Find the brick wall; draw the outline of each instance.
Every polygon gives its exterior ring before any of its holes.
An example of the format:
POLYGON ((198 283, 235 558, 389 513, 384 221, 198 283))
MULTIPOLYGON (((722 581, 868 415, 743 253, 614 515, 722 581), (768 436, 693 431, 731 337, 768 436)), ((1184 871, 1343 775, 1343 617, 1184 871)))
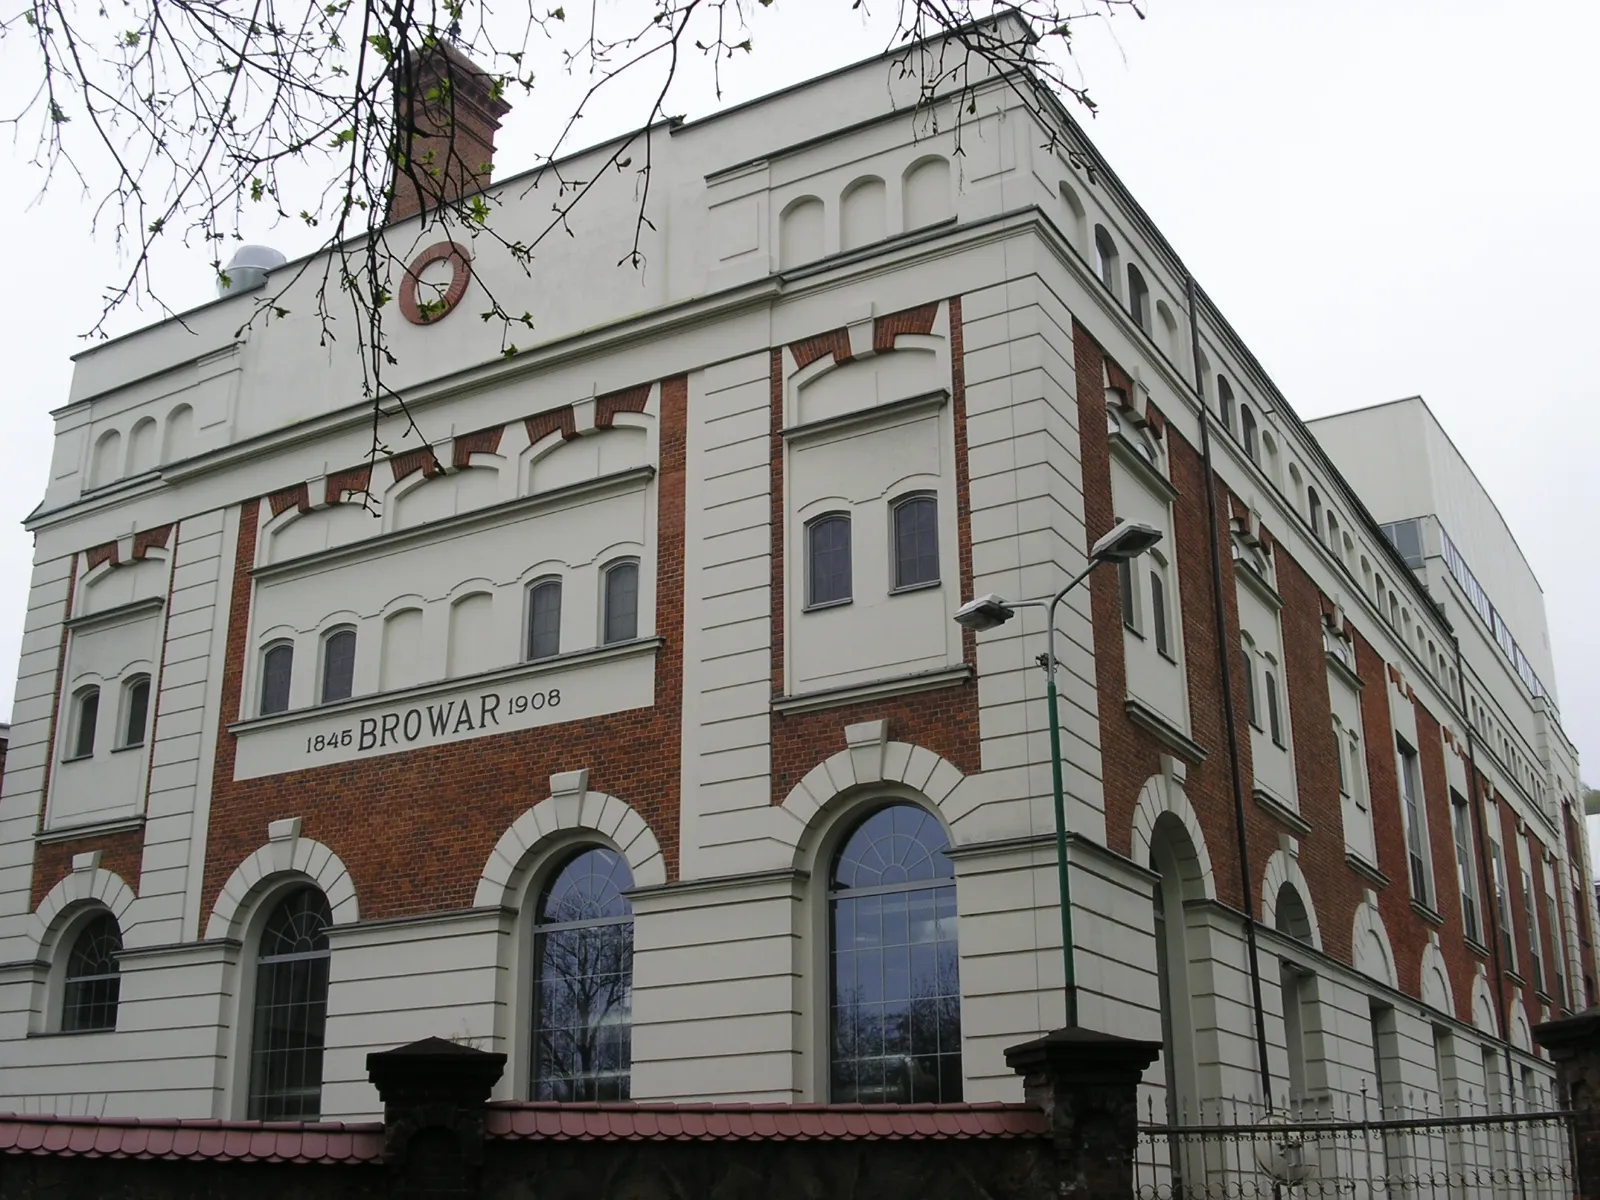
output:
POLYGON ((203 893, 203 911, 209 911, 222 884, 239 863, 265 842, 267 823, 281 817, 300 816, 303 835, 329 845, 349 869, 366 919, 470 907, 478 877, 496 841, 520 814, 547 796, 550 774, 587 766, 591 788, 625 799, 648 822, 663 851, 670 879, 677 873, 681 741, 684 497, 687 378, 665 380, 661 390, 656 623, 663 644, 656 655, 654 707, 399 754, 301 770, 247 781, 233 780, 235 739, 224 727, 240 707, 259 502, 243 505, 228 628, 228 640, 203 893))
POLYGON ((142 869, 143 827, 116 833, 94 835, 38 845, 35 851, 30 909, 36 910, 55 885, 71 873, 73 855, 94 850, 101 850, 100 868, 118 875, 137 895, 142 869))

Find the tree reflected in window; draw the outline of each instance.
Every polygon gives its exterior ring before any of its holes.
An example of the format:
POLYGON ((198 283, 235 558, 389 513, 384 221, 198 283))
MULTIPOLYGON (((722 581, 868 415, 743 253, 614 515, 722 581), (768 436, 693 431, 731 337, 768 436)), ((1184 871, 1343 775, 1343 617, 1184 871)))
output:
POLYGON ((597 847, 586 849, 570 860, 543 892, 537 909, 534 950, 537 971, 533 1018, 532 1099, 564 1101, 616 1101, 630 1098, 633 919, 631 905, 624 893, 634 885, 628 865, 618 852, 597 847))
POLYGON ((896 804, 875 811, 858 825, 838 855, 830 881, 832 983, 830 1099, 835 1102, 890 1103, 950 1102, 962 1100, 956 893, 946 834, 936 818, 916 805, 896 804))

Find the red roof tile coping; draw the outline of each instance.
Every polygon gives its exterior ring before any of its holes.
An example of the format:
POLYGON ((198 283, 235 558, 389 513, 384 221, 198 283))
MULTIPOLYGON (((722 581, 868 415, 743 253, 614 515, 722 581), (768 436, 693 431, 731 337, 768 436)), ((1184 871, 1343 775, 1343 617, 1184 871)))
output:
POLYGON ((489 1137, 509 1139, 671 1141, 845 1140, 902 1140, 1047 1137, 1050 1128, 1044 1114, 1035 1106, 1009 1103, 880 1105, 832 1104, 738 1104, 503 1102, 487 1105, 486 1132, 489 1137))
POLYGON ((381 1123, 312 1123, 84 1117, 0 1113, 0 1153, 140 1159, 347 1164, 377 1162, 382 1155, 383 1127, 381 1123))

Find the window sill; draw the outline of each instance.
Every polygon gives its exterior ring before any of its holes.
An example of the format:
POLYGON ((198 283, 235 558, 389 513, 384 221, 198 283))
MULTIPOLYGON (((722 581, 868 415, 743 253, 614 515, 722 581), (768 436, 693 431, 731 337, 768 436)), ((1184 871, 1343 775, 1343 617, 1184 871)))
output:
POLYGON ((1506 978, 1519 987, 1526 987, 1526 982, 1522 975, 1512 968, 1506 968, 1503 972, 1506 978))
POLYGON ((893 596, 940 588, 943 580, 936 578, 929 580, 898 586, 891 588, 888 594, 893 596))
POLYGON ((1163 715, 1144 702, 1130 696, 1125 699, 1124 709, 1129 721, 1153 737, 1167 749, 1191 765, 1200 765, 1207 759, 1207 751, 1163 715))
POLYGON ((825 688, 810 692, 772 698, 771 710, 778 715, 815 711, 857 702, 964 684, 974 676, 974 669, 970 664, 962 663, 957 666, 825 688))
POLYGON ((30 1039, 74 1038, 117 1033, 116 1026, 103 1028, 75 1030, 59 1030, 29 1031, 25 1036, 30 1039))
POLYGON ((1490 952, 1486 945, 1479 940, 1469 935, 1463 934, 1463 941, 1469 949, 1480 957, 1486 959, 1490 957, 1490 952))
POLYGON ((141 750, 145 748, 145 743, 144 741, 113 747, 111 753, 116 754, 131 751, 141 750))
POLYGON ((853 596, 841 599, 812 604, 803 605, 802 614, 847 606, 853 603, 853 596))
POLYGON ((135 831, 143 828, 146 819, 142 814, 136 816, 54 827, 36 833, 34 837, 35 843, 44 844, 135 831))
POLYGON ((102 625, 110 625, 137 619, 160 611, 165 603, 164 597, 157 596, 130 602, 97 612, 71 618, 64 622, 65 627, 76 632, 102 625))
POLYGON ((1347 851, 1345 857, 1347 866, 1380 889, 1387 888, 1391 881, 1376 865, 1352 851, 1347 851))
POLYGON ((1123 625, 1125 632, 1137 638, 1142 641, 1145 640, 1145 636, 1140 629, 1124 620, 1123 625))
POLYGON ((1325 656, 1328 666, 1349 685, 1359 692, 1365 687, 1359 676, 1351 666, 1333 653, 1325 652, 1325 656))
POLYGON ((66 764, 91 760, 94 756, 92 753, 88 754, 65 756, 60 759, 61 764, 66 764))
POLYGON ((1432 907, 1412 896, 1410 900, 1411 907, 1426 921, 1438 927, 1443 927, 1445 918, 1432 907))
POLYGON ((1299 836, 1304 836, 1310 833, 1314 827, 1309 821, 1285 801, 1260 786, 1253 788, 1253 795, 1256 802, 1278 821, 1292 830, 1299 836))
POLYGON ((1169 651, 1158 648, 1158 654, 1170 664, 1176 667, 1179 665, 1175 657, 1169 651))

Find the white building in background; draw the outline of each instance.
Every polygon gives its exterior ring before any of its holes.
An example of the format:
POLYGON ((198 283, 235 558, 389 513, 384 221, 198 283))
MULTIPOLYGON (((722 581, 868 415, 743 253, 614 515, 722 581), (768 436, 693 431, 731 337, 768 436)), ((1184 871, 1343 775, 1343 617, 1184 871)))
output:
MULTIPOLYGON (((60 410, 48 492, 28 521, 38 545, 0 816, 0 1108, 194 1116, 369 1116, 379 1105, 363 1069, 367 1052, 436 1033, 509 1053, 503 1096, 785 1100, 1018 1100, 1002 1050, 1062 1024, 1065 1009, 1038 614, 974 637, 950 619, 972 595, 1047 596, 1084 567, 1086 548, 1124 516, 1156 524, 1164 541, 1123 573, 1101 571, 1058 612, 1082 1023, 1167 1045, 1147 1081, 1151 1104, 1181 1114, 1220 1094, 1316 1106, 1509 1103, 1505 1043, 1520 1104, 1549 1094, 1528 1027, 1592 996, 1592 914, 1567 894, 1588 870, 1564 834, 1575 773, 1554 712, 1493 675, 1464 616, 1470 712, 1488 704, 1538 778, 1479 753, 1474 789, 1449 628, 1433 604, 1457 578, 1430 558, 1416 575, 1203 292, 1197 393, 1182 261, 1065 113, 1001 78, 975 81, 975 114, 933 123, 891 55, 703 120, 654 130, 644 273, 613 267, 640 193, 603 145, 562 168, 599 183, 525 273, 488 238, 456 247, 412 217, 387 233, 451 306, 390 328, 396 387, 421 431, 375 462, 359 364, 345 343, 321 343, 309 271, 279 268, 288 316, 239 332, 254 298, 234 295, 82 354, 60 410), (480 312, 485 291, 534 316, 530 342, 512 359, 480 312), (1209 523, 1202 412, 1208 415, 1218 521, 1209 523)), ((501 231, 519 236, 547 220, 555 178, 533 174, 495 185, 501 231)), ((1522 603, 1452 508, 1418 503, 1394 518, 1441 512, 1495 604, 1522 603)))

